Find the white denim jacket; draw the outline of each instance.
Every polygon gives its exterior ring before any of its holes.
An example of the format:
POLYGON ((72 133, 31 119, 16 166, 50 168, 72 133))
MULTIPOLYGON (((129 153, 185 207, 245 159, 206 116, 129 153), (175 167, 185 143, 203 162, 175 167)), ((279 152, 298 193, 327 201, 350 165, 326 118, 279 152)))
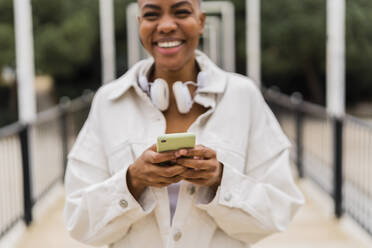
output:
POLYGON ((219 161, 224 164, 222 180, 214 199, 209 188, 197 186, 185 181, 181 181, 176 211, 171 224, 167 188, 148 187, 142 195, 140 200, 136 201, 127 188, 126 173, 128 168, 142 153, 145 149, 155 143, 158 135, 164 134, 166 127, 166 121, 162 113, 154 107, 149 98, 139 87, 137 82, 139 70, 152 65, 152 58, 139 62, 123 76, 114 82, 100 88, 94 98, 89 116, 76 141, 69 155, 68 166, 65 179, 66 199, 64 214, 66 226, 72 237, 84 243, 97 246, 107 245, 117 248, 168 248, 175 247, 192 248, 235 248, 246 247, 271 234, 285 229, 297 210, 304 200, 292 177, 289 162, 289 142, 253 82, 246 77, 221 70, 200 52, 196 52, 199 66, 208 73, 209 83, 199 90, 194 101, 210 109, 192 124, 188 131, 196 134, 198 144, 202 144, 215 150, 219 161))

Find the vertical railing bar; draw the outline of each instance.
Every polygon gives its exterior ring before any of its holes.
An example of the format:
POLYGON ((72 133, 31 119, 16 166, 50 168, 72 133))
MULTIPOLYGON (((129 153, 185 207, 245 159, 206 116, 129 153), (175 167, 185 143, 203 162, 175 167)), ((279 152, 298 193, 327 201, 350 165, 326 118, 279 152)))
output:
MULTIPOLYGON (((4 186, 9 187, 10 182, 9 180, 10 176, 11 166, 9 166, 10 162, 10 158, 9 149, 10 144, 11 136, 6 137, 5 148, 6 157, 5 155, 6 161, 5 165, 6 176, 7 178, 5 179, 6 185, 4 186)), ((6 207, 7 205, 6 209, 5 214, 6 212, 5 219, 5 223, 9 223, 11 219, 11 210, 12 208, 9 203, 11 202, 11 192, 10 194, 11 189, 7 188, 5 194, 6 194, 5 198, 5 202, 7 202, 6 207)))
POLYGON ((297 128, 296 128, 297 148, 297 165, 298 169, 299 177, 302 178, 304 177, 303 158, 303 124, 304 114, 301 107, 302 106, 300 102, 298 105, 296 116, 296 124, 297 128))
POLYGON ((334 120, 334 204, 334 210, 336 218, 340 218, 342 216, 343 212, 342 199, 343 201, 342 192, 343 183, 342 162, 342 150, 343 138, 342 140, 343 134, 343 121, 341 118, 335 117, 334 120))
POLYGON ((291 102, 294 106, 293 110, 295 113, 295 124, 296 128, 295 133, 296 149, 297 153, 296 157, 296 161, 299 179, 304 177, 303 162, 303 116, 303 98, 301 94, 302 93, 296 92, 291 95, 291 102))
MULTIPOLYGON (((5 200, 2 199, 3 195, 4 194, 0 195, 0 224, 5 223, 4 219, 5 213, 4 214, 5 208, 5 200)), ((0 166, 0 175, 2 175, 4 174, 5 166, 0 166)), ((3 150, 5 149, 3 144, 2 146, 0 141, 0 153, 1 153, 5 154, 3 150)), ((4 157, 0 157, 0 164, 6 164, 4 157)), ((0 233, 1 235, 2 231, 6 228, 1 225, 0 226, 0 233)))
POLYGON ((11 219, 12 219, 16 218, 18 214, 17 209, 17 191, 16 184, 17 182, 15 180, 17 167, 16 169, 16 163, 14 150, 15 144, 13 136, 11 139, 10 137, 10 148, 9 152, 10 158, 11 171, 11 175, 10 178, 12 178, 12 182, 13 186, 9 191, 14 191, 11 193, 11 197, 10 201, 15 205, 12 207, 12 211, 13 211, 11 219))
POLYGON ((67 164, 67 158, 69 147, 69 139, 68 134, 69 136, 68 127, 68 111, 70 104, 70 99, 67 97, 62 97, 60 101, 60 109, 61 113, 60 118, 61 127, 62 145, 63 168, 63 174, 62 181, 64 180, 67 164))
POLYGON ((30 127, 29 125, 25 125, 25 126, 21 131, 19 134, 20 136, 22 156, 23 177, 24 207, 24 221, 28 227, 31 223, 33 218, 32 217, 32 190, 31 185, 32 187, 31 175, 30 152, 31 150, 29 146, 29 141, 30 127))

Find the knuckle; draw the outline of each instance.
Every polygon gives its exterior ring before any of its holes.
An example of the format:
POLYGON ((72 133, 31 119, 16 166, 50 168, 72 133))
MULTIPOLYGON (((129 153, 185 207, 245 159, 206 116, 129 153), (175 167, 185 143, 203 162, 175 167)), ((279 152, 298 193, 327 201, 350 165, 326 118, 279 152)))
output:
POLYGON ((152 184, 157 183, 157 181, 154 177, 150 177, 147 179, 150 183, 154 183, 152 184))
POLYGON ((216 151, 211 149, 211 155, 214 157, 216 157, 217 154, 216 151))
POLYGON ((195 161, 195 163, 198 168, 202 168, 204 165, 204 161, 200 160, 196 160, 198 161, 195 161))
POLYGON ((172 177, 173 175, 172 171, 168 170, 167 170, 163 172, 163 175, 166 177, 172 177))
POLYGON ((154 163, 158 163, 159 157, 156 153, 153 153, 151 156, 151 161, 154 165, 154 163))

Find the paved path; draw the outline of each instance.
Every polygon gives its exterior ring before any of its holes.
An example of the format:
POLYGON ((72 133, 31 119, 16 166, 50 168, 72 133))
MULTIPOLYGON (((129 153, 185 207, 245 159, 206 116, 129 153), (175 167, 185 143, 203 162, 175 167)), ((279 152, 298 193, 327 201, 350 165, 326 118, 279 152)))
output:
MULTIPOLYGON (((274 235, 264 240, 253 246, 253 248, 318 248, 365 248, 372 247, 372 242, 369 236, 362 233, 357 227, 353 225, 346 219, 339 221, 335 220, 331 217, 329 200, 315 191, 307 181, 299 183, 306 196, 307 200, 306 205, 301 209, 287 231, 283 233, 274 235)), ((64 201, 63 200, 63 190, 43 217, 41 217, 29 228, 15 247, 16 248, 85 248, 90 247, 78 243, 70 238, 64 229, 62 215, 64 201)))

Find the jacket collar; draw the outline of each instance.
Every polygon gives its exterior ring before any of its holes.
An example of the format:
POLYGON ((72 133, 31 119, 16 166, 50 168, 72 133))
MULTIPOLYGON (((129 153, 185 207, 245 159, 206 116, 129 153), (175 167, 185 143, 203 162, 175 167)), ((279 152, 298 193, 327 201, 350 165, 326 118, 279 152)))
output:
MULTIPOLYGON (((207 82, 203 88, 198 91, 200 93, 207 93, 222 94, 225 89, 227 79, 226 77, 226 73, 215 65, 205 54, 198 50, 194 53, 196 53, 196 59, 202 71, 207 72, 208 78, 207 82)), ((112 91, 109 93, 108 98, 113 101, 120 98, 123 94, 124 95, 129 88, 132 87, 139 89, 138 82, 138 76, 140 71, 147 70, 152 66, 154 62, 154 58, 148 58, 137 63, 124 75, 111 83, 116 85, 112 87, 112 91)))

